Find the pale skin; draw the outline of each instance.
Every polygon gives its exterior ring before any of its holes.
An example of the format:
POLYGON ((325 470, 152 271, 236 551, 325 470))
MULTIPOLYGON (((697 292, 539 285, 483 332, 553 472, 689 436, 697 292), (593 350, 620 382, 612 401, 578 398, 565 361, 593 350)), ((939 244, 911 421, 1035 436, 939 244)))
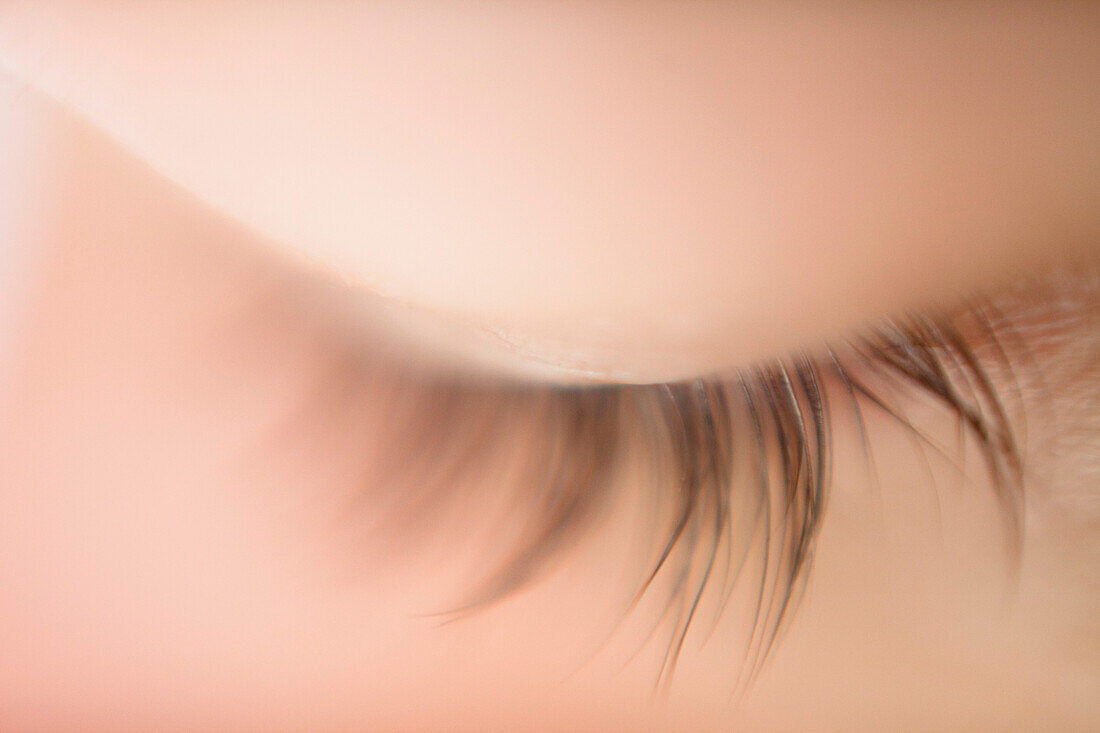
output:
MULTIPOLYGON (((947 14, 945 8, 730 10, 724 5, 656 5, 641 15, 610 3, 447 10, 394 5, 147 3, 6 3, 0 11, 0 57, 7 160, 0 215, 24 256, 0 370, 0 720, 13 729, 408 730, 1084 730, 1095 724, 1100 633, 1096 565, 1096 293, 1079 280, 1013 298, 1055 397, 1027 393, 1028 523, 1016 586, 988 476, 970 459, 964 486, 948 458, 926 465, 888 419, 870 414, 876 482, 849 426, 838 425, 836 478, 807 594, 795 622, 748 695, 731 704, 744 618, 731 607, 708 642, 691 636, 670 692, 653 695, 659 640, 627 664, 656 608, 639 608, 598 655, 643 564, 634 551, 640 521, 630 499, 535 583, 477 615, 443 627, 425 616, 458 598, 495 542, 493 512, 508 503, 506 488, 471 483, 452 490, 474 497, 439 520, 432 537, 361 539, 383 507, 369 501, 341 525, 332 518, 379 424, 374 413, 312 418, 276 450, 267 439, 327 378, 333 335, 324 308, 302 316, 268 306, 283 288, 316 276, 344 281, 353 316, 363 296, 400 303, 392 331, 410 327, 444 363, 542 381, 652 381, 728 370, 839 336, 894 312, 1014 284, 1024 272, 1095 268, 1100 189, 1098 12, 1090 5, 987 4, 947 14)), ((912 417, 944 446, 954 446, 955 423, 914 392, 912 417)))

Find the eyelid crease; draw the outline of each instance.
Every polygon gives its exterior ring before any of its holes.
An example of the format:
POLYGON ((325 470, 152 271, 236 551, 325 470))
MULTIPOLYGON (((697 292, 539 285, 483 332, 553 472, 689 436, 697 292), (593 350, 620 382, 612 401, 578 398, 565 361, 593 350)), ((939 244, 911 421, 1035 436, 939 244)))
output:
POLYGON ((457 603, 437 616, 444 624, 475 614, 536 580, 603 515, 619 483, 625 457, 643 455, 649 463, 649 480, 624 488, 645 493, 669 520, 654 540, 648 573, 622 616, 659 592, 664 612, 648 634, 646 644, 667 626, 667 644, 655 688, 669 690, 687 634, 696 625, 705 597, 715 605, 710 631, 733 601, 736 587, 756 587, 747 600, 751 626, 734 692, 749 690, 791 623, 805 587, 830 488, 834 411, 839 404, 852 412, 868 464, 874 466, 862 412, 871 409, 886 413, 922 446, 939 450, 905 415, 898 398, 914 388, 937 399, 977 442, 1004 514, 1010 555, 1018 560, 1023 520, 1023 459, 1012 414, 988 368, 991 363, 1007 375, 1018 407, 1018 384, 1010 363, 1023 347, 992 302, 975 299, 953 313, 916 313, 890 320, 820 353, 801 353, 729 373, 671 384, 566 386, 464 379, 459 375, 410 370, 387 354, 376 355, 357 349, 339 358, 340 378, 326 381, 330 404, 353 405, 364 382, 385 383, 394 403, 379 408, 385 416, 386 447, 366 459, 372 486, 398 482, 417 490, 406 497, 396 526, 407 527, 421 515, 441 512, 458 498, 446 490, 459 476, 495 476, 485 465, 503 456, 518 464, 513 476, 528 518, 506 557, 457 603))

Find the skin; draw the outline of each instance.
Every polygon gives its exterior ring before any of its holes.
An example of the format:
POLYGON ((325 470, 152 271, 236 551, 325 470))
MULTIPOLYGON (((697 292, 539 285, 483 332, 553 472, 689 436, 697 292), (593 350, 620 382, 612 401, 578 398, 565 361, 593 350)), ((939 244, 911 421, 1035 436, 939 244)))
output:
MULTIPOLYGON (((626 664, 660 609, 642 605, 598 654, 644 566, 636 545, 645 507, 629 492, 547 577, 486 611, 449 626, 423 615, 454 603, 499 542, 492 516, 508 507, 513 488, 459 476, 452 490, 473 498, 441 515, 429 535, 376 532, 387 493, 372 493, 353 519, 339 512, 375 435, 386 426, 374 412, 305 412, 331 373, 335 339, 329 311, 275 307, 287 290, 336 271, 350 283, 346 313, 362 309, 362 298, 396 299, 446 361, 564 381, 591 377, 637 381, 723 370, 854 328, 896 308, 947 300, 977 288, 995 289, 1026 267, 1093 269, 1096 201, 1095 89, 1078 72, 1096 58, 1094 10, 1070 6, 991 6, 1005 34, 976 49, 974 76, 952 75, 949 89, 924 78, 931 102, 901 136, 901 118, 878 114, 903 96, 884 69, 858 120, 877 129, 856 164, 864 135, 829 137, 836 150, 812 145, 829 98, 856 102, 850 86, 862 52, 898 47, 898 64, 920 79, 959 64, 947 43, 932 67, 914 64, 939 27, 970 40, 968 13, 948 19, 918 11, 867 36, 869 18, 838 13, 843 39, 821 102, 796 118, 768 115, 783 106, 763 83, 721 98, 700 96, 732 115, 732 104, 759 108, 748 127, 770 154, 787 150, 791 171, 807 171, 808 182, 764 187, 765 209, 802 212, 780 233, 776 221, 753 221, 767 244, 707 236, 729 223, 712 196, 686 197, 691 216, 649 205, 700 170, 714 191, 746 190, 700 147, 672 164, 665 188, 632 175, 662 162, 624 144, 619 205, 643 214, 629 219, 606 198, 564 208, 560 232, 541 226, 555 217, 535 207, 523 227, 492 216, 582 189, 613 155, 567 106, 561 133, 579 136, 578 172, 557 171, 519 202, 474 172, 470 149, 434 167, 441 188, 462 179, 480 206, 438 213, 398 247, 407 220, 372 221, 379 179, 359 138, 375 109, 350 103, 338 126, 323 112, 385 80, 369 68, 364 80, 324 74, 332 60, 304 52, 320 46, 345 62, 354 45, 335 4, 257 30, 223 4, 196 4, 191 14, 111 13, 77 3, 10 4, 4 7, 2 100, 19 163, 4 186, 4 229, 24 255, 0 381, 0 720, 15 730, 1086 730, 1097 718, 1097 296, 1087 277, 1029 286, 1000 298, 1055 388, 1027 386, 1028 526, 1016 582, 989 480, 972 454, 960 479, 956 454, 928 464, 882 415, 868 414, 877 475, 872 477, 852 425, 838 424, 836 476, 810 584, 796 621, 747 697, 731 705, 745 605, 733 603, 706 644, 692 635, 667 696, 653 696, 659 641, 626 664), (285 96, 213 52, 204 56, 193 32, 225 11, 236 40, 219 54, 291 40, 302 81, 285 96), (995 43, 1025 42, 1016 63, 1029 78, 1020 108, 1051 110, 1038 117, 1019 114, 990 135, 983 116, 1004 108, 1010 90, 981 83, 1003 73, 995 43), (887 197, 874 182, 918 160, 921 169, 887 197), (570 236, 609 221, 608 238, 570 236), (478 335, 505 331, 505 347, 478 335)), ((631 30, 680 50, 691 33, 711 25, 708 8, 666 25, 658 14, 631 30)), ((608 117, 603 128, 674 137, 678 144, 700 133, 695 120, 608 117)), ((901 396, 913 421, 945 447, 955 445, 951 417, 916 393, 901 396)), ((758 15, 751 60, 708 57, 717 69, 751 61, 762 67, 786 44, 775 17, 758 15)), ((506 20, 547 43, 547 69, 565 75, 557 28, 525 15, 506 20)), ((451 23, 416 25, 395 11, 414 56, 451 23)), ((493 39, 455 18, 463 59, 493 39)), ((609 80, 631 78, 640 60, 602 57, 609 80)), ((423 128, 392 128, 407 152, 426 139, 423 128)), ((464 107, 460 120, 483 119, 499 109, 464 107)), ((669 87, 634 90, 655 106, 669 87)), ((403 192, 436 213, 428 190, 403 192)))
POLYGON ((499 4, 319 3, 197 2, 187 3, 6 2, 0 10, 0 60, 18 77, 63 100, 172 180, 301 259, 375 291, 497 335, 520 356, 615 381, 652 381, 726 369, 842 333, 874 317, 1012 279, 1042 263, 1091 255, 1099 231, 1100 151, 1092 121, 1100 117, 1100 10, 1093 3, 836 4, 788 5, 650 3, 644 7, 612 2, 499 4))

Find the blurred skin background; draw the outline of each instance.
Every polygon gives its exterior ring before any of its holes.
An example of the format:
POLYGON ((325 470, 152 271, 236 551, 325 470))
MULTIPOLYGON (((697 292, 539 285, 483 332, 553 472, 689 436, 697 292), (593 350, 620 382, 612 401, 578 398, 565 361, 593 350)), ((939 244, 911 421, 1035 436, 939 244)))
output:
MULTIPOLYGON (((12 730, 1091 730, 1100 720, 1100 503, 1100 14, 1095 3, 525 3, 1 2, 0 31, 0 727, 12 730), (789 618, 767 654, 757 624, 785 591, 767 570, 790 550, 740 519, 739 470, 778 448, 756 446, 739 387, 797 352, 819 366, 830 398, 828 496, 789 618), (662 501, 682 488, 674 457, 692 453, 686 397, 668 417, 645 408, 706 380, 724 390, 733 447, 714 461, 731 469, 728 551, 762 572, 707 583, 680 649, 676 642, 707 552, 703 528, 639 597, 676 515, 662 501), (848 354, 845 371, 829 370, 832 355, 909 313, 948 314, 968 343, 946 351, 948 399, 848 354), (1020 506, 1004 497, 1014 447, 989 438, 988 424, 1005 429, 1022 458, 1020 506), (847 376, 880 383, 894 410, 853 399, 847 376), (563 486, 598 498, 582 521, 562 510, 563 486), (554 550, 518 569, 513 559, 534 538, 554 550), (478 591, 507 567, 497 594, 478 591)), ((771 531, 805 508, 786 500, 777 477, 771 531)), ((794 412, 811 420, 812 394, 803 388, 794 412)))

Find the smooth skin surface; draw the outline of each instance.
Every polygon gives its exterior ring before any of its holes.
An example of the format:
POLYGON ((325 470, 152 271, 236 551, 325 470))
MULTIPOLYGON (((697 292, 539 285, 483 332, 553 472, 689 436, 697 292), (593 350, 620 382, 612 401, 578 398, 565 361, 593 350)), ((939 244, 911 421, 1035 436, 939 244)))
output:
POLYGON ((0 62, 21 79, 63 100, 171 180, 305 260, 372 289, 496 335, 522 355, 586 374, 630 382, 690 377, 768 357, 848 330, 882 315, 1010 280, 1042 263, 1093 254, 1100 229, 1100 151, 1094 121, 1100 117, 1100 9, 1094 3, 711 3, 523 2, 519 3, 339 2, 27 2, 0 4, 0 62))
MULTIPOLYGON (((501 542, 494 511, 509 507, 510 489, 458 477, 450 490, 469 499, 434 521, 431 538, 372 534, 390 496, 375 491, 349 519, 342 500, 383 425, 374 411, 301 412, 332 373, 333 331, 323 317, 273 308, 283 291, 312 276, 286 249, 318 254, 262 216, 278 207, 306 231, 360 235, 357 206, 316 211, 309 202, 347 183, 302 145, 264 146, 261 120, 280 116, 307 139, 351 147, 353 141, 319 134, 330 99, 291 100, 285 109, 260 110, 242 82, 239 113, 255 109, 253 124, 198 94, 215 86, 205 76, 175 87, 174 127, 142 124, 161 98, 149 87, 106 87, 119 67, 156 78, 155 57, 72 69, 55 87, 28 73, 2 83, 5 141, 22 161, 4 182, 4 230, 24 255, 0 375, 0 721, 14 730, 1028 730, 1087 730, 1095 724, 1100 651, 1097 563, 1098 301, 1094 277, 1053 274, 1001 301, 1034 353, 1046 385, 1025 383, 1028 525, 1015 584, 999 509, 976 457, 958 473, 959 455, 925 459, 888 418, 868 414, 876 471, 870 471, 852 425, 838 424, 836 477, 809 588, 794 624, 748 696, 731 704, 746 619, 732 607, 709 640, 691 635, 673 687, 664 697, 652 691, 663 648, 659 638, 627 664, 658 608, 642 606, 599 653, 645 565, 636 547, 647 509, 627 491, 602 523, 541 581, 482 613, 444 627, 427 615, 458 598, 501 542), (163 139, 197 175, 191 180, 138 142, 143 130, 188 130, 205 104, 214 132, 235 121, 241 154, 257 165, 227 165, 217 149, 163 139), (260 160, 282 161, 296 188, 279 200, 260 160), (201 183, 214 181, 257 205, 238 208, 201 183), (50 102, 37 92, 40 83, 65 103, 50 102), (92 110, 115 110, 114 127, 92 110)), ((938 225, 927 231, 928 252, 902 247, 867 263, 872 241, 832 255, 844 267, 791 273, 783 256, 757 265, 799 280, 750 309, 743 288, 717 286, 739 272, 744 250, 664 245, 663 255, 623 258, 627 233, 608 247, 544 248, 531 239, 502 260, 503 243, 457 245, 424 235, 414 264, 370 271, 380 256, 409 250, 368 244, 350 279, 395 282, 392 291, 461 320, 515 311, 569 343, 566 321, 549 320, 549 293, 524 277, 551 261, 631 262, 635 270, 564 267, 551 278, 564 312, 617 313, 654 339, 653 353, 678 352, 680 342, 648 327, 662 311, 707 326, 716 309, 759 322, 706 335, 722 354, 762 355, 879 317, 892 306, 968 292, 1030 263, 1092 262, 1096 248, 1078 244, 1096 223, 1072 203, 1096 192, 1087 176, 1066 192, 1063 226, 1042 227, 1039 213, 1022 209, 1019 236, 991 250, 998 228, 968 249, 940 244, 938 225), (893 301, 833 276, 851 266, 896 284, 893 301), (663 280, 646 267, 680 259, 663 280), (938 263, 926 268, 894 266, 897 261, 938 263)), ((57 18, 70 35, 39 47, 37 69, 56 68, 84 42, 123 55, 132 47, 170 49, 156 32, 173 6, 128 14, 127 43, 102 32, 118 17, 69 3, 11 4, 0 26, 25 51, 50 37, 31 17, 57 18)), ((956 445, 953 419, 915 392, 906 398, 911 418, 942 446, 956 445)), ((281 21, 300 42, 340 50, 336 3, 306 24, 281 21)), ((606 370, 706 370, 707 359, 641 364, 626 349, 606 370)), ((1067 148, 1049 175, 1059 181, 1086 170, 1067 148)), ((245 5, 196 4, 197 20, 245 5)), ((1052 11, 1071 43, 1089 15, 1075 23, 1052 11)), ((337 92, 304 71, 301 89, 337 92)), ((1016 192, 1022 181, 982 174, 1016 192)), ((383 393, 358 396, 366 406, 386 401, 383 393)), ((993 191, 998 206, 1024 201, 993 191)), ((1097 142, 1083 133, 1085 161, 1097 142)), ((184 54, 222 69, 215 57, 184 54)), ((580 328, 576 348, 593 343, 580 328)), ((464 174, 439 163, 440 176, 464 174)))

